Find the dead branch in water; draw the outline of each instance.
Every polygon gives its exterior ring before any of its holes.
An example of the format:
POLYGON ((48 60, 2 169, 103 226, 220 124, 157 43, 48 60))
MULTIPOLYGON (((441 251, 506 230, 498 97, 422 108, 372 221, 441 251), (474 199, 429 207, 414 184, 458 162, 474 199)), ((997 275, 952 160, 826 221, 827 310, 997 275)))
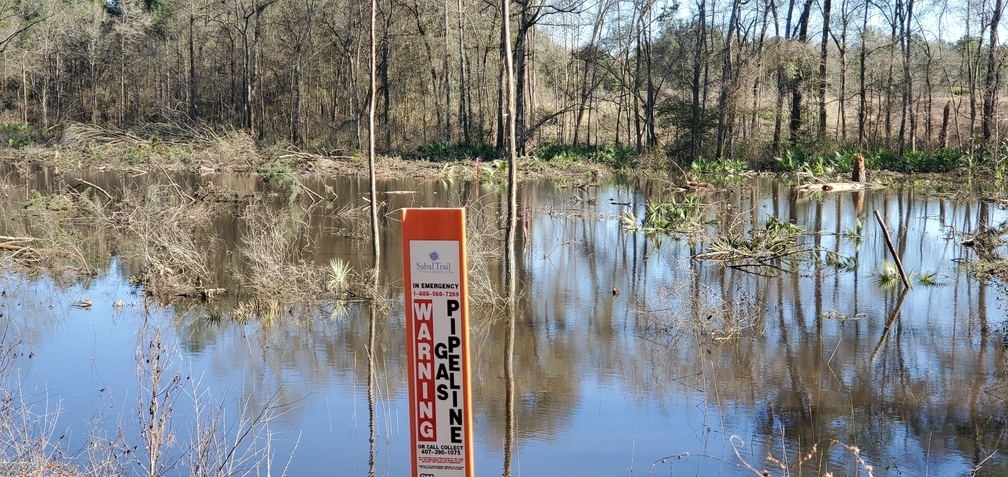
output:
POLYGON ((37 241, 34 237, 22 237, 4 236, 0 236, 0 249, 10 251, 18 251, 30 247, 21 244, 37 241))
POLYGON ((906 289, 912 288, 912 286, 903 267, 901 260, 894 246, 886 225, 879 211, 876 209, 874 212, 875 217, 882 229, 887 247, 894 260, 900 274, 901 279, 906 289))

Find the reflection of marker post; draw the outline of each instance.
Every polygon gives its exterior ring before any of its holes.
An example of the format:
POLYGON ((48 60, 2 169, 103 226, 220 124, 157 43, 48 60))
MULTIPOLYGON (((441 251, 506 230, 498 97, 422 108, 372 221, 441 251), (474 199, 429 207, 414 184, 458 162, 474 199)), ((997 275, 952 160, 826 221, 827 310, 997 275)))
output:
POLYGON ((468 340, 468 304, 467 299, 465 225, 464 209, 431 208, 427 209, 403 209, 402 218, 405 311, 411 447, 411 476, 416 477, 470 477, 474 476, 468 340))

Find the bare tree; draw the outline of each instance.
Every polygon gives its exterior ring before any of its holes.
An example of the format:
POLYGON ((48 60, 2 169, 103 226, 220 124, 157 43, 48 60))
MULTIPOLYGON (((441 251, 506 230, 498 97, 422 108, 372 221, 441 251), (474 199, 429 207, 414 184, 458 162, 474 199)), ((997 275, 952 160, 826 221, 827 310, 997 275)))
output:
POLYGON ((985 79, 985 85, 982 122, 982 136, 985 143, 989 143, 995 134, 996 121, 995 114, 997 91, 1000 81, 1000 67, 998 61, 998 29, 1003 10, 1003 0, 994 0, 989 25, 989 32, 990 36, 988 49, 987 68, 985 79))
POLYGON ((736 33, 738 29, 738 19, 741 0, 733 0, 730 15, 723 54, 722 80, 719 102, 719 112, 717 146, 717 157, 722 157, 731 153, 730 140, 734 117, 732 112, 734 108, 732 100, 736 86, 736 74, 733 69, 733 61, 735 54, 736 33))
POLYGON ((830 25, 831 5, 831 0, 823 0, 822 9, 822 13, 823 29, 820 47, 819 78, 818 84, 819 118, 817 131, 820 138, 825 137, 826 131, 827 116, 826 107, 827 67, 829 39, 831 31, 830 25))
MULTIPOLYGON (((509 0, 501 0, 501 47, 504 64, 503 78, 504 94, 503 115, 506 120, 506 134, 508 173, 508 200, 506 250, 507 269, 513 271, 513 265, 516 259, 515 248, 517 216, 517 159, 516 126, 515 85, 515 75, 510 38, 511 33, 509 0)), ((516 291, 512 287, 508 292, 508 301, 514 303, 516 291)), ((514 283, 514 276, 507 276, 508 283, 514 283)))
POLYGON ((370 208, 372 235, 372 248, 375 264, 371 277, 372 283, 377 284, 379 271, 377 264, 379 263, 380 251, 379 231, 377 211, 378 205, 376 188, 375 165, 375 136, 376 132, 375 121, 375 115, 377 95, 377 57, 376 53, 377 45, 377 37, 376 33, 378 8, 376 0, 371 0, 370 17, 370 53, 369 60, 370 82, 368 116, 369 141, 368 146, 370 208))

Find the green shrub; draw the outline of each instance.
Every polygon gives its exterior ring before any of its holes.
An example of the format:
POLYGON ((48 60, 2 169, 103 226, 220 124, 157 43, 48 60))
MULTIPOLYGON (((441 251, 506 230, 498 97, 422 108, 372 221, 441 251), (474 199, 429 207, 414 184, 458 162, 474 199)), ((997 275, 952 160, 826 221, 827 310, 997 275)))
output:
POLYGON ((493 160, 501 157, 501 153, 488 143, 454 143, 444 141, 424 144, 418 148, 418 153, 421 158, 434 162, 449 161, 454 161, 466 159, 472 159, 493 160))
POLYGON ((551 143, 542 146, 534 153, 540 160, 562 162, 594 162, 605 165, 613 169, 623 169, 637 166, 637 158, 635 152, 631 146, 619 145, 598 146, 582 145, 572 145, 551 143))
POLYGON ((690 166, 691 172, 701 175, 723 174, 724 175, 735 175, 743 173, 748 169, 748 165, 745 161, 722 158, 715 161, 711 161, 700 157, 693 161, 690 166))
POLYGON ((42 130, 37 127, 20 123, 4 123, 0 125, 0 143, 9 148, 21 148, 43 142, 45 138, 42 130))
POLYGON ((290 198, 296 197, 300 191, 300 183, 297 179, 289 163, 280 159, 275 159, 264 163, 257 168, 257 172, 264 183, 272 183, 279 189, 287 193, 290 198))
POLYGON ((817 176, 832 175, 845 168, 850 168, 853 161, 853 152, 848 159, 843 152, 822 155, 811 153, 803 149, 798 148, 787 151, 784 156, 776 158, 777 170, 784 172, 806 172, 817 176))

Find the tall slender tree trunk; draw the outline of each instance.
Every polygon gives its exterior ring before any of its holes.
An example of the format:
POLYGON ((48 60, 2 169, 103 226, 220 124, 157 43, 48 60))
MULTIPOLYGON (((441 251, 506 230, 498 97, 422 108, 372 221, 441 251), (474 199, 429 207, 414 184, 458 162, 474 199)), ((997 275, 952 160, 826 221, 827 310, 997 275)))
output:
POLYGON ((733 0, 729 21, 725 47, 723 53, 721 88, 719 99, 719 104, 717 150, 717 158, 730 154, 730 137, 734 118, 732 113, 735 82, 735 75, 733 63, 737 25, 737 19, 741 2, 740 0, 733 0))
MULTIPOLYGON (((623 49, 623 55, 621 71, 622 82, 626 87, 629 97, 624 102, 624 94, 620 94, 620 103, 626 102, 627 116, 627 135, 630 135, 631 120, 634 130, 634 142, 637 152, 641 152, 643 148, 642 139, 642 129, 640 109, 639 80, 641 76, 641 61, 642 40, 640 30, 640 24, 638 20, 636 27, 638 31, 635 36, 634 69, 632 75, 629 69, 631 52, 629 46, 623 49)), ((617 143, 619 143, 619 128, 617 128, 617 143)), ((617 117, 617 127, 619 122, 617 117)))
MULTIPOLYGON (((516 239, 517 209, 517 164, 515 82, 515 73, 510 38, 510 0, 501 0, 501 41, 502 57, 504 61, 504 106, 507 110, 501 115, 507 118, 506 124, 508 173, 508 200, 506 244, 506 259, 509 265, 506 269, 514 273, 516 239)), ((508 300, 512 305, 515 301, 516 290, 511 286, 508 291, 508 300)), ((514 283, 514 275, 505 276, 508 284, 514 283)))
MULTIPOLYGON (((377 0, 371 0, 370 19, 369 91, 368 112, 368 150, 370 209, 372 235, 373 253, 375 266, 372 271, 371 278, 373 284, 377 284, 378 279, 380 250, 379 237, 378 217, 377 210, 378 204, 376 188, 375 167, 375 144, 376 126, 375 121, 376 113, 377 91, 377 37, 376 33, 377 19, 377 0)), ((373 433, 370 438, 373 446, 375 437, 373 433)))
POLYGON ((28 79, 27 68, 28 51, 27 50, 22 53, 21 64, 21 78, 22 82, 21 89, 22 96, 21 100, 22 104, 22 123, 27 126, 29 122, 29 109, 30 105, 29 98, 29 92, 30 88, 28 79))
POLYGON ((926 102, 924 120, 925 118, 925 131, 924 136, 926 139, 926 145, 931 147, 933 139, 933 130, 934 128, 932 114, 934 107, 933 88, 934 88, 932 76, 933 72, 934 58, 933 53, 929 45, 925 42, 924 47, 926 58, 926 62, 924 72, 926 102))
POLYGON ((759 126, 757 114, 760 105, 765 65, 764 61, 764 47, 768 29, 770 6, 770 2, 765 0, 759 39, 756 48, 757 69, 757 74, 752 83, 752 103, 751 107, 749 131, 751 136, 756 137, 759 131, 759 126))
POLYGON ((975 130, 977 115, 977 99, 976 95, 978 82, 980 57, 980 52, 982 51, 983 33, 983 28, 977 37, 976 50, 976 60, 972 52, 971 29, 972 20, 971 13, 973 6, 973 2, 966 2, 966 39, 965 57, 969 90, 969 99, 970 117, 968 134, 971 138, 975 134, 975 130))
POLYGON ((302 141, 301 124, 301 107, 302 99, 301 80, 302 60, 299 46, 298 51, 295 55, 290 86, 292 94, 289 130, 289 138, 292 144, 296 145, 300 145, 302 141))
MULTIPOLYGON (((409 9, 413 15, 415 24, 418 32, 423 41, 424 46, 427 59, 428 70, 430 77, 430 88, 435 91, 443 84, 439 79, 436 67, 436 59, 422 16, 418 2, 415 0, 409 9)), ((449 133, 449 127, 446 126, 446 120, 443 118, 442 109, 444 109, 444 116, 449 115, 450 110, 448 104, 440 105, 436 93, 433 97, 433 109, 435 113, 436 121, 436 127, 440 132, 442 139, 446 141, 450 140, 449 133)), ((447 90, 447 63, 448 59, 446 54, 444 71, 445 75, 443 87, 447 90)), ((425 138, 427 132, 425 127, 425 138)))
POLYGON ((905 12, 902 16, 900 28, 900 42, 902 57, 903 80, 904 86, 902 92, 900 129, 899 134, 899 147, 901 151, 905 149, 909 143, 910 150, 914 148, 914 101, 910 59, 911 49, 911 29, 913 0, 906 0, 905 7, 905 12), (909 128, 909 138, 906 136, 909 128))
MULTIPOLYGON (((600 0, 599 9, 596 16, 591 37, 588 45, 581 51, 584 51, 582 78, 580 96, 574 124, 573 143, 578 145, 580 129, 587 107, 591 106, 590 99, 598 84, 597 76, 598 70, 598 42, 608 8, 611 0, 600 0)), ((586 134, 587 142, 590 142, 590 124, 588 125, 589 130, 586 134)), ((590 123, 590 112, 587 123, 590 123)))
POLYGON ((896 43, 899 42, 902 46, 902 40, 897 34, 897 25, 901 25, 900 20, 903 10, 903 4, 902 0, 896 0, 895 9, 890 26, 891 30, 889 34, 889 70, 886 76, 886 83, 885 108, 883 108, 885 115, 885 128, 886 142, 892 145, 892 111, 895 106, 896 86, 894 79, 895 75, 893 71, 896 60, 896 43))
POLYGON ((911 57, 912 53, 913 39, 912 29, 914 0, 907 0, 907 10, 905 44, 904 69, 905 75, 907 100, 906 100, 909 117, 909 146, 911 150, 915 150, 917 146, 917 115, 918 103, 914 95, 911 57))
POLYGON ((863 147, 865 146, 866 132, 867 106, 867 94, 866 71, 867 55, 868 53, 866 43, 867 39, 868 11, 868 4, 865 2, 860 35, 861 37, 859 53, 859 85, 858 130, 858 143, 863 147))
POLYGON ((191 11, 189 17, 189 28, 187 37, 188 43, 188 54, 189 58, 188 67, 188 112, 191 119, 196 119, 196 113, 197 91, 195 64, 194 27, 196 16, 194 11, 191 11))
POLYGON ((514 47, 513 58, 514 69, 516 114, 515 120, 516 128, 516 141, 518 149, 517 153, 521 155, 525 153, 526 149, 525 145, 527 133, 527 111, 526 96, 529 91, 528 87, 530 76, 527 66, 527 62, 530 57, 529 50, 529 38, 535 25, 540 18, 541 8, 538 0, 522 0, 517 3, 522 7, 518 15, 519 23, 514 47))
MULTIPOLYGON (((791 114, 789 127, 790 135, 789 140, 793 148, 797 144, 802 121, 802 113, 801 109, 803 100, 804 77, 799 68, 792 83, 792 91, 791 114)), ((797 26, 798 34, 797 39, 802 44, 807 44, 808 40, 808 26, 813 0, 806 0, 797 26)))
POLYGON ((246 27, 242 36, 243 58, 243 73, 244 99, 243 103, 244 113, 243 115, 245 128, 248 129, 253 137, 257 136, 254 126, 254 109, 252 105, 254 96, 254 90, 253 86, 254 80, 253 61, 252 56, 253 52, 246 27))
POLYGON ((819 80, 818 84, 819 108, 818 134, 821 139, 825 137, 826 132, 827 114, 826 107, 827 71, 828 49, 830 30, 831 0, 823 0, 823 29, 821 42, 819 70, 819 80))
POLYGON ((847 125, 846 102, 847 97, 846 88, 846 78, 848 71, 847 41, 847 36, 849 29, 849 4, 848 0, 842 0, 841 7, 841 13, 842 23, 840 36, 838 40, 833 34, 834 41, 838 49, 840 64, 840 81, 838 99, 838 122, 839 136, 842 142, 846 141, 847 137, 847 125))
POLYGON ((450 69, 450 52, 449 25, 449 15, 448 8, 449 2, 445 0, 443 14, 444 46, 443 71, 444 72, 443 85, 445 103, 444 107, 445 115, 444 140, 448 142, 452 141, 451 101, 452 103, 450 69))
POLYGON ((468 144, 471 140, 468 110, 468 97, 467 93, 468 89, 466 70, 466 60, 464 38, 463 9, 462 0, 458 0, 457 4, 458 36, 459 76, 459 108, 458 113, 460 126, 464 142, 468 144))
POLYGON ((646 145, 649 150, 657 145, 657 138, 655 126, 655 110, 657 98, 656 86, 654 82, 652 44, 652 12, 650 6, 647 15, 647 21, 644 29, 644 57, 646 69, 646 88, 645 109, 644 113, 647 139, 646 145))
POLYGON ((526 45, 529 25, 526 25, 526 11, 529 6, 525 2, 519 15, 519 22, 513 54, 514 75, 513 79, 515 90, 514 96, 515 106, 515 139, 517 147, 516 154, 521 155, 525 153, 524 137, 525 133, 525 105, 526 67, 526 45))
POLYGON ((120 128, 124 125, 126 117, 127 100, 126 87, 126 81, 127 67, 126 69, 127 57, 125 35, 120 32, 120 55, 119 59, 120 63, 119 88, 119 110, 118 121, 120 128))
POLYGON ((702 59, 706 42, 706 0, 697 0, 698 11, 696 40, 694 51, 691 91, 692 95, 691 116, 691 130, 690 134, 691 156, 690 160, 694 160, 700 156, 702 143, 701 116, 701 74, 703 66, 702 59))
POLYGON ((982 127, 982 136, 985 143, 989 143, 995 135, 996 123, 995 113, 997 97, 997 91, 1000 81, 1000 69, 997 62, 998 42, 998 29, 1003 10, 1003 0, 994 0, 989 29, 989 42, 983 106, 982 127))
POLYGON ((379 68, 381 83, 382 107, 382 124, 384 135, 384 142, 383 147, 387 149, 392 147, 390 120, 391 90, 391 81, 389 71, 389 63, 391 59, 391 52, 390 29, 391 16, 388 12, 383 12, 383 18, 384 28, 382 33, 381 50, 381 56, 379 68))

